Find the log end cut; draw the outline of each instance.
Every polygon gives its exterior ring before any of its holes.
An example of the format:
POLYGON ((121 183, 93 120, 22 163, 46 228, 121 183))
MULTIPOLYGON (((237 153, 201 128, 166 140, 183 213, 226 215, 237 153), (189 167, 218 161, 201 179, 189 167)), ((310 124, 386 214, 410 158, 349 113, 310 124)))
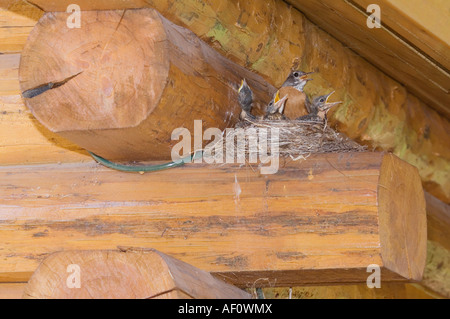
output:
POLYGON ((416 168, 391 154, 384 155, 381 166, 378 189, 379 223, 379 231, 382 259, 385 267, 406 279, 417 281, 421 280, 426 263, 427 237, 426 204, 419 174, 416 168))
POLYGON ((173 298, 218 298, 233 298, 248 299, 252 296, 237 288, 211 276, 208 272, 201 270, 181 261, 152 249, 131 249, 109 250, 64 251, 52 254, 43 261, 30 279, 24 291, 23 298, 52 299, 103 299, 130 298, 134 299, 173 298))
POLYGON ((167 160, 171 158, 171 147, 178 142, 171 139, 172 133, 176 128, 186 128, 194 132, 194 120, 202 120, 204 129, 212 127, 222 130, 233 125, 237 121, 240 111, 237 96, 241 80, 245 77, 255 93, 254 108, 260 111, 270 99, 275 89, 260 76, 229 60, 218 53, 189 30, 176 25, 166 19, 153 9, 143 9, 81 12, 82 24, 80 28, 67 28, 68 13, 62 12, 47 12, 31 32, 22 54, 19 71, 20 84, 25 103, 39 121, 46 127, 84 148, 110 160, 167 160))

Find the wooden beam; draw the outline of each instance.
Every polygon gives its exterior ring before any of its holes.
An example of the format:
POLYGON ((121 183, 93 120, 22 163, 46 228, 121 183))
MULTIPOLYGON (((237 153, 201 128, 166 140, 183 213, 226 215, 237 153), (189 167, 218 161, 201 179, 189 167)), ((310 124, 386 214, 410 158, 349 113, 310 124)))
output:
POLYGON ((180 298, 197 299, 250 299, 251 295, 212 276, 207 272, 152 249, 124 249, 118 250, 70 251, 57 252, 47 257, 39 266, 32 276, 24 290, 24 298, 31 299, 152 299, 180 298), (77 268, 68 268, 72 265, 77 268), (68 282, 76 286, 70 286, 68 282))
POLYGON ((22 53, 19 71, 20 85, 26 104, 36 118, 50 130, 105 158, 115 160, 170 160, 172 147, 179 141, 171 141, 172 132, 177 128, 186 128, 194 132, 194 120, 203 120, 203 130, 212 127, 222 130, 235 124, 241 111, 237 101, 238 89, 244 77, 253 90, 254 98, 253 107, 262 111, 277 90, 260 76, 223 57, 190 31, 175 25, 163 17, 154 9, 145 8, 137 10, 83 12, 83 22, 90 27, 75 29, 66 28, 67 13, 46 13, 32 32, 22 53), (41 90, 49 83, 57 83, 51 89, 41 90), (55 28, 60 31, 55 35, 55 28), (49 57, 48 50, 53 51, 49 57))
MULTIPOLYGON (((380 289, 369 289, 366 284, 350 285, 317 286, 299 287, 293 287, 291 295, 291 299, 385 299, 440 299, 444 297, 430 290, 425 289, 418 284, 392 283, 384 283, 380 289)), ((0 299, 17 299, 22 298, 27 283, 0 283, 0 299)), ((289 299, 289 288, 263 288, 263 293, 266 299, 289 299)), ((170 293, 161 295, 163 297, 171 299, 179 296, 180 292, 178 290, 170 293)), ((247 291, 255 296, 255 289, 246 289, 247 291)), ((182 296, 187 298, 190 296, 182 296)))
POLYGON ((416 284, 390 283, 385 283, 379 288, 369 289, 366 284, 350 285, 321 286, 305 287, 296 287, 289 291, 289 289, 277 288, 264 288, 263 292, 266 299, 287 299, 290 297, 293 299, 441 299, 443 297, 431 291, 425 289, 416 284))
MULTIPOLYGON (((309 0, 305 1, 295 0, 287 1, 304 13, 308 18, 393 78, 405 85, 409 90, 448 118, 450 114, 450 86, 450 75, 448 65, 450 44, 441 36, 450 32, 446 23, 440 24, 442 31, 438 33, 431 31, 436 29, 433 25, 435 16, 445 20, 445 15, 440 12, 448 11, 448 2, 434 0, 430 3, 417 1, 413 4, 408 4, 407 7, 418 6, 414 9, 402 8, 402 4, 387 0, 370 1, 366 0, 329 0, 323 1, 309 0), (369 29, 366 24, 367 14, 365 10, 367 2, 380 4, 382 12, 382 23, 388 23, 381 29, 369 29), (428 39, 437 38, 429 44, 439 44, 438 49, 421 50, 421 46, 416 46, 417 42, 426 44, 428 39), (418 12, 427 12, 430 19, 423 18, 418 22, 413 22, 416 18, 418 12), (433 56, 429 55, 430 50, 441 54, 433 56), (405 27, 414 27, 410 33, 405 27), (417 38, 410 34, 421 34, 417 38), (400 28, 403 32, 397 33, 400 28)), ((95 10, 136 8, 152 6, 158 9, 175 10, 169 6, 170 1, 151 1, 135 0, 121 1, 117 0, 109 1, 90 1, 84 0, 77 2, 83 10, 95 10)), ((51 0, 33 0, 32 2, 47 11, 65 11, 71 0, 56 1, 51 0)), ((191 12, 195 5, 186 3, 191 12)))
POLYGON ((0 299, 18 299, 22 298, 26 283, 0 283, 0 299))
MULTIPOLYGON (((310 20, 328 32, 357 53, 364 57, 374 65, 390 76, 406 86, 408 90, 414 94, 426 103, 448 118, 450 117, 450 72, 448 68, 450 43, 440 42, 441 46, 440 53, 445 57, 436 61, 412 43, 422 40, 410 35, 427 32, 415 24, 415 28, 403 30, 402 35, 392 31, 401 28, 392 23, 393 18, 398 23, 399 19, 397 14, 403 14, 403 20, 412 21, 414 17, 408 17, 406 13, 397 9, 393 15, 392 11, 393 7, 388 0, 377 1, 363 0, 338 0, 326 0, 322 1, 310 0, 289 0, 288 2, 305 14, 310 20), (366 12, 367 4, 380 4, 383 28, 368 29, 366 22, 368 16, 366 12)), ((434 7, 434 14, 446 20, 444 12, 450 9, 449 5, 442 3, 434 7)), ((429 3, 415 1, 419 10, 431 8, 429 3)), ((442 23, 443 33, 450 33, 449 23, 442 23)), ((408 7, 415 6, 409 2, 408 7)), ((433 37, 430 33, 427 37, 433 37)))
POLYGON ((41 17, 43 13, 40 9, 29 4, 24 1, 9 0, 2 2, 0 1, 0 54, 11 53, 16 53, 22 51, 23 48, 29 34, 35 25, 37 20, 41 17))
MULTIPOLYGON (((328 93, 332 89, 336 89, 335 98, 346 102, 330 112, 329 123, 351 137, 377 149, 390 151, 402 159, 416 166, 419 170, 425 189, 443 201, 450 203, 450 179, 448 173, 450 153, 450 122, 407 91, 401 84, 393 80, 334 38, 311 23, 296 9, 285 5, 284 1, 260 2, 219 0, 212 2, 185 0, 163 0, 153 1, 147 0, 149 4, 175 23, 188 28, 225 56, 264 76, 269 82, 277 86, 281 84, 292 66, 298 66, 306 71, 315 70, 314 79, 306 88, 308 95, 328 93)), ((89 159, 81 148, 53 133, 29 116, 21 101, 18 88, 13 95, 4 96, 0 85, 0 103, 6 104, 12 112, 0 113, 0 127, 8 127, 0 142, 0 164, 42 163, 84 161, 89 159), (14 127, 13 122, 22 123, 14 127)), ((69 3, 63 1, 53 1, 54 5, 69 3)), ((106 2, 117 5, 116 0, 106 2)), ((11 82, 17 89, 19 84, 11 82)))
POLYGON ((382 280, 420 280, 425 263, 426 238, 425 205, 418 175, 416 169, 392 155, 379 153, 345 153, 312 156, 305 161, 284 163, 277 174, 263 176, 252 168, 240 168, 236 166, 207 167, 202 164, 189 164, 180 168, 142 175, 112 171, 94 164, 73 164, 0 167, 0 191, 4 194, 0 200, 0 232, 4 247, 0 252, 0 281, 28 279, 40 261, 52 252, 72 249, 112 249, 118 245, 147 247, 158 249, 241 287, 364 282, 367 278, 366 267, 377 263, 382 269, 382 280))
POLYGON ((444 13, 450 11, 450 3, 445 0, 430 0, 425 3, 420 0, 378 0, 374 1, 368 0, 350 0, 361 8, 366 8, 371 4, 379 4, 381 11, 382 23, 404 40, 411 44, 411 48, 427 56, 433 61, 441 65, 443 69, 450 70, 450 55, 448 52, 450 49, 450 29, 448 26, 448 16, 444 13))

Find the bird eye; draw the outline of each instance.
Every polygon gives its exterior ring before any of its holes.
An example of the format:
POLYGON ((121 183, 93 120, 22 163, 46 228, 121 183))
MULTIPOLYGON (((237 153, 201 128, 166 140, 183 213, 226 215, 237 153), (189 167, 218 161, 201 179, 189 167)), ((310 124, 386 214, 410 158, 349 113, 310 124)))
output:
POLYGON ((294 72, 293 76, 294 74, 294 77, 298 77, 299 75, 299 73, 298 72, 294 72))
POLYGON ((322 98, 318 101, 323 102, 325 102, 325 100, 326 99, 322 98))

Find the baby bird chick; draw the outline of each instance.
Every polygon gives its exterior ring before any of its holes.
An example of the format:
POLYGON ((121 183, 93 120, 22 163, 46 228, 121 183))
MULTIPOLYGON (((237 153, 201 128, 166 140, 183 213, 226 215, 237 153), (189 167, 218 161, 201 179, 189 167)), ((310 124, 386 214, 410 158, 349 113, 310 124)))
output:
POLYGON ((266 113, 264 117, 265 120, 285 120, 287 119, 283 114, 286 102, 288 97, 286 96, 280 98, 280 91, 277 91, 274 98, 269 104, 267 107, 266 113))
POLYGON ((296 119, 298 120, 312 122, 322 122, 326 121, 326 116, 329 109, 335 105, 342 103, 343 102, 334 102, 328 103, 328 100, 335 91, 334 91, 326 95, 320 96, 314 99, 311 103, 311 112, 308 114, 300 117, 296 119))
POLYGON ((248 85, 245 79, 241 80, 241 85, 238 90, 238 101, 241 107, 240 119, 242 120, 246 118, 255 119, 255 118, 251 113, 251 111, 253 103, 253 93, 251 89, 248 85))

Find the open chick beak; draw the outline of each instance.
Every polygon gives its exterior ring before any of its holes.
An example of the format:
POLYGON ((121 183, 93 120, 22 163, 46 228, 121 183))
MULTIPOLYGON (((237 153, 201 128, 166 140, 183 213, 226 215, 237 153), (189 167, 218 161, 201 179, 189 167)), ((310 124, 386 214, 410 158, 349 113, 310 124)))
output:
POLYGON ((244 78, 242 81, 241 79, 241 84, 238 90, 239 94, 240 92, 244 86, 245 84, 246 86, 246 81, 244 78))
POLYGON ((335 93, 335 91, 334 91, 330 93, 329 93, 326 98, 326 101, 324 107, 324 111, 327 111, 332 107, 338 104, 342 103, 342 101, 335 102, 331 102, 329 103, 328 101, 331 95, 335 93))
POLYGON ((279 112, 281 114, 283 113, 286 101, 288 97, 287 95, 280 99, 278 94, 277 93, 278 99, 279 100, 275 100, 275 110, 279 112))

